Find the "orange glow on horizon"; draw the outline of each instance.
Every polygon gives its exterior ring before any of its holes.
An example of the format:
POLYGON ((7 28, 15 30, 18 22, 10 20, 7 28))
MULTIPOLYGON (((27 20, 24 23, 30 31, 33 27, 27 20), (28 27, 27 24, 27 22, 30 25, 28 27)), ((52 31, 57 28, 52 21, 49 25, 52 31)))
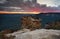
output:
POLYGON ((4 11, 0 11, 0 14, 39 14, 41 12, 32 11, 34 12, 14 12, 4 11))
POLYGON ((32 8, 31 11, 34 12, 41 12, 39 8, 32 8))

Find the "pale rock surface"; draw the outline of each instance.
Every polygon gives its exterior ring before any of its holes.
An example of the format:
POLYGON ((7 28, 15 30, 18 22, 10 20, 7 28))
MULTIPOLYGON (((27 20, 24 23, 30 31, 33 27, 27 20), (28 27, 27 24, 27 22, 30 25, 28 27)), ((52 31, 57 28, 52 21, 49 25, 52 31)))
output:
MULTIPOLYGON (((12 35, 16 36, 15 39, 60 39, 60 30, 55 30, 49 29, 51 30, 43 29, 36 29, 38 30, 31 31, 27 30, 26 32, 24 31, 25 32, 21 31, 15 32, 9 35, 12 35)), ((8 35, 10 34, 6 34, 8 35)))

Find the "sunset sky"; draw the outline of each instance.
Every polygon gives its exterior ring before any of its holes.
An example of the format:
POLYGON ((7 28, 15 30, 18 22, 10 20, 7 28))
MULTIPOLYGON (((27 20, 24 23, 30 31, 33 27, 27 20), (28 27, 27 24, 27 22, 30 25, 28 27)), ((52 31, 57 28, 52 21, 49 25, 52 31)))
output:
MULTIPOLYGON (((36 1, 40 4, 47 4, 47 6, 56 6, 60 5, 60 0, 38 0, 36 1)), ((6 2, 6 0, 0 0, 0 3, 2 3, 6 2)))
POLYGON ((47 6, 56 6, 60 5, 60 0, 37 0, 38 3, 43 4, 47 4, 47 6))

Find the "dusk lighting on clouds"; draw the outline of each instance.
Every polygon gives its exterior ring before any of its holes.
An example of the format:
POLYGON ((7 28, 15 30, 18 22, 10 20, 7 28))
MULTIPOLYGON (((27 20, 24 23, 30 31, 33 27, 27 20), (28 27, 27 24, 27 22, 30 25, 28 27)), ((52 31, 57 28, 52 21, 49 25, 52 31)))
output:
MULTIPOLYGON (((41 12, 46 13, 46 12, 60 12, 60 0, 0 0, 0 5, 2 6, 0 8, 1 11, 10 11, 10 14, 12 12, 12 13, 19 12, 20 13, 21 12, 25 13, 25 12, 28 13, 28 12, 34 12, 35 13, 35 12, 41 13, 41 12), (2 7, 3 6, 3 7, 2 7), (13 12, 12 11, 13 11, 13 12)), ((1 12, 1 13, 3 13, 1 12)), ((7 13, 7 12, 6 12, 7 13)))
POLYGON ((60 0, 38 0, 36 1, 40 4, 47 4, 47 6, 56 6, 60 5, 60 0))
POLYGON ((0 3, 5 3, 7 1, 5 0, 0 0, 0 3))
MULTIPOLYGON (((48 6, 56 6, 60 5, 60 0, 38 0, 36 1, 40 4, 46 4, 48 6)), ((0 0, 0 3, 2 3, 6 2, 6 0, 0 0)))

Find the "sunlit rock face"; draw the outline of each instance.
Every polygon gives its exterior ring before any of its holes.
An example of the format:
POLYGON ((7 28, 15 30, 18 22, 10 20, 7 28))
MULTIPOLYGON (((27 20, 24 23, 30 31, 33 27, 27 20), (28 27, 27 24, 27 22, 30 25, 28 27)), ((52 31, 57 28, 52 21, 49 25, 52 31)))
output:
POLYGON ((19 33, 17 33, 14 35, 14 33, 12 34, 11 35, 17 36, 13 39, 60 39, 60 30, 48 30, 44 29, 40 29, 38 30, 30 31, 23 33, 19 31, 19 33))
POLYGON ((33 17, 31 16, 23 16, 21 22, 23 30, 24 28, 28 29, 33 30, 41 28, 41 21, 40 23, 41 20, 33 17))

